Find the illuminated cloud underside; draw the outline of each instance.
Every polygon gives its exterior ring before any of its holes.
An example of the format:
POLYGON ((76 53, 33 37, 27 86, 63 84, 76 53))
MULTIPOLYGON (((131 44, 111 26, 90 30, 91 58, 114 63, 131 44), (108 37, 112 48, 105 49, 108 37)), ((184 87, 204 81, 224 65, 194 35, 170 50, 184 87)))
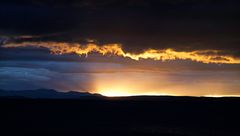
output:
POLYGON ((120 56, 130 58, 134 60, 147 59, 159 60, 163 61, 170 60, 190 60, 205 63, 229 64, 240 64, 240 60, 239 58, 235 58, 229 55, 222 55, 220 50, 200 50, 185 52, 187 51, 176 51, 172 49, 166 49, 162 50, 152 49, 145 50, 144 52, 138 54, 127 52, 126 52, 122 49, 121 44, 109 44, 101 45, 101 46, 93 43, 89 43, 85 45, 83 45, 76 43, 53 42, 52 42, 25 42, 21 43, 8 43, 2 46, 6 48, 25 47, 41 47, 49 49, 53 54, 67 54, 74 53, 80 55, 87 55, 94 52, 101 53, 99 54, 105 55, 107 54, 120 56))

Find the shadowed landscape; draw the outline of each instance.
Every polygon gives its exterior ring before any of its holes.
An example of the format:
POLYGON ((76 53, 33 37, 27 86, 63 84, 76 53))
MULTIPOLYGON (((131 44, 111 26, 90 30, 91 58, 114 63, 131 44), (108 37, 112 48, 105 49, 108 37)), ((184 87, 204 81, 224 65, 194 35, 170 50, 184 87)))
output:
POLYGON ((128 136, 132 135, 147 136, 211 136, 234 135, 240 135, 239 131, 240 111, 239 107, 240 103, 240 99, 232 97, 226 98, 190 97, 153 96, 114 97, 105 97, 98 95, 93 95, 87 94, 77 93, 71 97, 68 93, 69 98, 64 97, 65 93, 57 92, 53 90, 44 90, 49 94, 44 98, 45 94, 41 94, 41 98, 36 98, 39 94, 35 92, 35 99, 33 99, 33 96, 29 97, 5 95, 4 97, 1 90, 0 108, 1 106, 1 133, 11 134, 40 135, 45 135, 49 134, 54 135, 100 135, 109 136, 113 135, 118 136, 128 136), (58 99, 47 99, 52 92, 55 96, 59 96, 58 99))

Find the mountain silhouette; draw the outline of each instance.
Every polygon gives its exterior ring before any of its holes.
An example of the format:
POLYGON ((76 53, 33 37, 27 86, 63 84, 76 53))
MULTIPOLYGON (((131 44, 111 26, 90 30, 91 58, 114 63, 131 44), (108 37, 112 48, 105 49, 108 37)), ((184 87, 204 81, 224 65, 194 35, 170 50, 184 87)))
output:
POLYGON ((39 89, 35 90, 23 90, 19 91, 5 90, 0 90, 0 97, 7 98, 26 98, 43 99, 86 99, 84 98, 90 99, 88 98, 98 99, 102 97, 101 95, 97 94, 93 94, 85 92, 78 92, 72 91, 66 92, 62 92, 51 89, 39 89))

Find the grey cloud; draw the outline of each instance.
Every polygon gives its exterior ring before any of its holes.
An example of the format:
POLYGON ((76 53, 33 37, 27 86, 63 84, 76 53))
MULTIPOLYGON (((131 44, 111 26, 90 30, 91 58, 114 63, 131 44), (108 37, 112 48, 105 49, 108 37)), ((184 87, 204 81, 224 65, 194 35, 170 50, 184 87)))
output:
POLYGON ((84 62, 80 63, 76 62, 65 62, 43 61, 0 61, 0 89, 13 90, 35 89, 42 88, 51 88, 59 90, 67 91, 72 90, 85 92, 90 91, 94 89, 93 82, 93 73, 102 73, 115 72, 120 70, 122 66, 120 64, 108 63, 88 63, 84 62))
POLYGON ((73 90, 82 91, 87 91, 91 90, 91 75, 85 74, 73 74, 67 73, 69 74, 52 71, 46 70, 48 69, 31 68, 11 67, 1 67, 0 70, 0 83, 1 81, 0 87, 1 89, 12 90, 36 89, 43 88, 51 88, 60 90, 65 91, 73 90))
POLYGON ((6 79, 10 79, 23 80, 30 81, 34 80, 39 81, 46 81, 51 79, 48 76, 52 73, 48 70, 39 68, 34 69, 28 68, 24 68, 8 67, 0 67, 0 75, 6 79))
POLYGON ((44 73, 51 71, 59 72, 64 73, 104 73, 121 71, 125 67, 121 64, 113 63, 95 62, 68 62, 44 61, 0 61, 0 68, 3 67, 14 67, 23 68, 24 71, 24 68, 37 69, 39 69, 39 71, 48 70, 43 72, 44 73))

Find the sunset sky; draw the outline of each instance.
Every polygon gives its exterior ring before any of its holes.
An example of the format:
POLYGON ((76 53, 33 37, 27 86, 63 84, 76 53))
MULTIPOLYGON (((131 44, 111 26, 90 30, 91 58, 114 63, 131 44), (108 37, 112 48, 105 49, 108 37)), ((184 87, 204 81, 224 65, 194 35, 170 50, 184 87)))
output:
POLYGON ((152 95, 197 96, 240 96, 240 2, 236 0, 107 0, 103 1, 93 0, 24 0, 20 1, 8 0, 0 0, 0 89, 7 90, 27 90, 44 88, 49 89, 55 89, 59 91, 74 91, 96 93, 109 96, 152 95))

